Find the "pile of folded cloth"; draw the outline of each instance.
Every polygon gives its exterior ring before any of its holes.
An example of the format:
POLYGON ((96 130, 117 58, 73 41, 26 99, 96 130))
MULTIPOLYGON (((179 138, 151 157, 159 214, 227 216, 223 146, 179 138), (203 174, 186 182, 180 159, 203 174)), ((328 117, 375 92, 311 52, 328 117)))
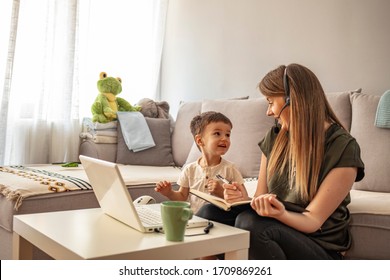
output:
POLYGON ((84 140, 91 140, 96 143, 117 143, 117 129, 118 121, 112 121, 107 123, 103 123, 93 122, 91 118, 83 118, 82 126, 82 130, 80 134, 80 138, 84 140))

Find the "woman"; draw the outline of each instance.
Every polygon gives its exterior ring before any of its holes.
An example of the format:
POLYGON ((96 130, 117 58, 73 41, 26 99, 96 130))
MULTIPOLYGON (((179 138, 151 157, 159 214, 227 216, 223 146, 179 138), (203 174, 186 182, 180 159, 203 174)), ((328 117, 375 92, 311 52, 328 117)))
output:
MULTIPOLYGON (((340 259, 344 251, 348 250, 351 244, 351 239, 348 228, 350 217, 347 206, 350 202, 349 192, 354 182, 364 178, 364 165, 360 157, 360 148, 356 141, 343 127, 331 108, 319 81, 312 71, 305 67, 297 64, 292 64, 287 66, 281 66, 267 74, 259 84, 260 91, 267 99, 269 104, 267 115, 275 118, 275 125, 259 143, 262 153, 257 189, 250 206, 237 208, 230 212, 224 212, 211 205, 206 205, 197 214, 201 216, 251 231, 250 240, 249 259, 340 259), (302 206, 306 210, 302 212, 288 211, 280 199, 302 206)), ((224 184, 224 198, 231 202, 246 199, 246 191, 238 184, 224 184)))

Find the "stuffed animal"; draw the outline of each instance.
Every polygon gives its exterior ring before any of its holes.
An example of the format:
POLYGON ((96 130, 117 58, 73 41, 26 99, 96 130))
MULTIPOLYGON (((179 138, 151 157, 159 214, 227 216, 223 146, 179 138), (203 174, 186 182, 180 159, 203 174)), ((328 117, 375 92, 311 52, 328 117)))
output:
POLYGON ((143 98, 137 103, 141 108, 140 112, 146 117, 153 118, 160 118, 169 119, 169 110, 170 108, 168 102, 165 101, 157 102, 147 98, 143 98))
POLYGON ((121 78, 108 77, 105 72, 101 72, 99 81, 97 82, 97 86, 99 93, 91 107, 91 111, 93 116, 92 119, 93 122, 106 123, 117 119, 117 111, 140 111, 142 107, 138 106, 132 106, 129 102, 124 99, 116 96, 122 91, 121 78))
POLYGON ((152 100, 153 99, 145 98, 139 101, 138 104, 141 108, 140 112, 146 117, 152 118, 156 118, 169 119, 170 121, 170 129, 172 133, 174 127, 174 123, 175 123, 173 118, 169 113, 170 107, 167 101, 161 101, 157 102, 152 100))

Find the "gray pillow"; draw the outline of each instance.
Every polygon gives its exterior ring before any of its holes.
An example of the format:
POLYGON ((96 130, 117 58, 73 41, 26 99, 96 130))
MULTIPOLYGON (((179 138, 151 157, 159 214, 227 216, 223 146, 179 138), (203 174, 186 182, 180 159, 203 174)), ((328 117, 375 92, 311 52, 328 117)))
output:
MULTIPOLYGON (((209 111, 215 111, 223 113, 232 121, 233 127, 231 137, 231 145, 229 151, 223 157, 235 164, 241 172, 243 177, 258 177, 261 157, 261 151, 257 143, 264 137, 267 131, 271 128, 274 123, 274 119, 266 115, 268 103, 264 97, 259 98, 252 98, 245 100, 204 100, 202 106, 202 112, 209 111)), ((186 162, 187 163, 197 160, 200 155, 200 153, 194 143, 186 162)))
POLYGON ((175 124, 174 129, 172 133, 172 149, 173 157, 174 161, 177 166, 183 166, 185 163, 192 145, 194 141, 190 129, 190 123, 193 117, 197 115, 201 112, 202 101, 193 101, 189 102, 181 102, 177 115, 175 124))
POLYGON ((357 92, 361 93, 361 88, 358 89, 349 91, 341 92, 336 92, 326 93, 326 95, 327 99, 336 115, 339 119, 345 128, 347 128, 349 132, 351 128, 351 121, 352 109, 351 105, 350 96, 353 93, 357 92))
MULTIPOLYGON (((185 102, 181 101, 179 107, 174 128, 172 135, 172 148, 173 158, 176 166, 183 166, 186 162, 186 160, 189 154, 194 141, 193 137, 190 131, 190 123, 193 118, 197 115, 201 113, 202 105, 202 101, 191 101, 185 102)), ((228 100, 235 100, 248 99, 250 96, 239 97, 230 99, 228 100)))
POLYGON ((123 138, 121 127, 122 126, 118 125, 118 136, 117 153, 116 162, 121 164, 136 165, 163 166, 170 166, 174 165, 171 146, 170 123, 170 119, 149 118, 145 118, 150 130, 156 146, 146 150, 138 152, 134 152, 129 150, 123 138))
POLYGON ((380 96, 376 95, 371 95, 359 93, 351 94, 352 112, 352 118, 351 135, 356 138, 361 150, 361 157, 365 165, 365 176, 362 181, 354 183, 353 189, 383 192, 389 192, 390 172, 389 173, 390 153, 390 129, 379 128, 374 125, 377 107, 379 102, 380 96))

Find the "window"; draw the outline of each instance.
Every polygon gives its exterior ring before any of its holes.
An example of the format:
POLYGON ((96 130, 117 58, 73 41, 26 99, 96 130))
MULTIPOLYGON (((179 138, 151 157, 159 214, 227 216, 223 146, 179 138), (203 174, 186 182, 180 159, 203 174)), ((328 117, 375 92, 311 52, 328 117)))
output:
MULTIPOLYGON (((77 160, 80 124, 83 117, 91 117, 90 107, 98 93, 96 85, 100 72, 105 72, 110 76, 121 77, 123 90, 119 96, 134 104, 144 97, 155 99, 157 95, 157 88, 160 66, 166 14, 168 0, 33 0, 14 0, 14 5, 20 2, 19 11, 16 15, 17 30, 12 28, 11 24, 0 26, 11 32, 1 32, 1 63, 8 56, 3 45, 8 44, 10 34, 16 36, 15 52, 8 58, 13 64, 11 87, 5 94, 10 96, 9 100, 2 100, 1 106, 7 108, 7 123, 1 124, 2 137, 0 137, 0 164, 42 163, 77 160)), ((8 15, 8 23, 11 15, 12 1, 8 1, 8 10, 2 8, 8 15)), ((5 72, 0 79, 11 73, 9 69, 1 70, 5 72)))

